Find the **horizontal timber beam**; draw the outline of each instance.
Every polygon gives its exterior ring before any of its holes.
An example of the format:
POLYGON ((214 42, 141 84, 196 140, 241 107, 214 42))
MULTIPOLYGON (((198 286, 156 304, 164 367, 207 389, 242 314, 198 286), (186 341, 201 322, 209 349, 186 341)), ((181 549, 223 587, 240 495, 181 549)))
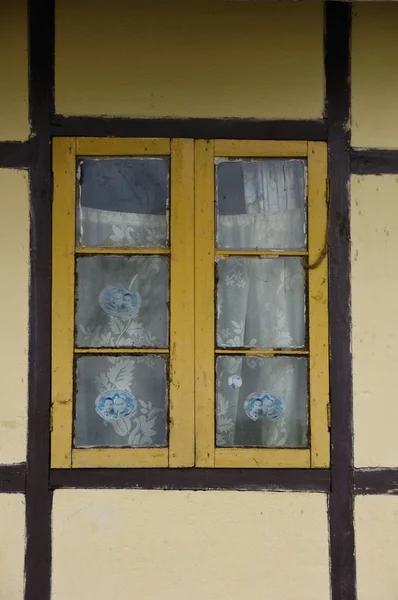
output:
POLYGON ((14 168, 19 169, 28 168, 30 161, 30 141, 20 142, 2 141, 0 144, 0 168, 14 168))
POLYGON ((354 472, 354 478, 355 494, 361 494, 373 495, 376 494, 398 494, 398 468, 382 469, 384 468, 377 468, 373 469, 356 469, 354 472))
POLYGON ((165 118, 143 119, 108 117, 67 117, 56 115, 52 118, 51 132, 52 136, 117 137, 183 137, 188 138, 257 139, 327 141, 327 126, 325 120, 266 120, 227 118, 223 119, 202 119, 198 118, 178 119, 165 118))
POLYGON ((62 488, 111 488, 115 489, 132 488, 155 489, 182 489, 201 490, 212 489, 292 491, 328 492, 330 488, 330 470, 288 469, 224 469, 202 468, 172 468, 164 469, 160 468, 148 469, 143 468, 127 469, 108 469, 53 469, 50 473, 50 485, 51 489, 62 488))
POLYGON ((359 175, 371 175, 394 174, 398 174, 398 150, 372 149, 367 150, 351 150, 351 173, 359 175))
POLYGON ((0 493, 25 493, 26 464, 16 464, 14 465, 0 465, 0 493))

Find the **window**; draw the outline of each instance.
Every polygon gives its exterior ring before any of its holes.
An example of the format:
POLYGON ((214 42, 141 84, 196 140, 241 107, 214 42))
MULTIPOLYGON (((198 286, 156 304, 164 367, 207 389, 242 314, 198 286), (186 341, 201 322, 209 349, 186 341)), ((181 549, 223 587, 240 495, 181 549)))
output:
POLYGON ((52 429, 52 467, 325 467, 329 465, 328 405, 329 391, 328 367, 326 145, 322 143, 224 140, 60 138, 53 141, 54 200, 53 211, 52 429))

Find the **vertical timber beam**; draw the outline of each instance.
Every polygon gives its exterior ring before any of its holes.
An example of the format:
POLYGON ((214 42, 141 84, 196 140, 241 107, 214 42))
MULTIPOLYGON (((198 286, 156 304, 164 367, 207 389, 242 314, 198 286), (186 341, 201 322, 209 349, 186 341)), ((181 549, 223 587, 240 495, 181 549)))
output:
POLYGON ((329 281, 331 291, 329 303, 330 341, 331 445, 331 493, 329 499, 331 582, 332 600, 356 600, 356 572, 353 515, 353 486, 352 383, 350 285, 350 199, 349 190, 350 168, 350 56, 351 4, 330 1, 325 4, 326 31, 325 54, 327 115, 328 123, 328 169, 330 181, 329 281))
POLYGON ((26 519, 25 600, 49 600, 51 581, 51 508, 52 498, 49 488, 49 434, 50 430, 51 334, 51 198, 52 189, 50 124, 53 112, 54 50, 54 0, 28 0, 29 36, 29 109, 32 132, 30 166, 30 266, 31 270, 29 303, 30 313, 29 338, 28 423, 27 477, 26 486, 26 519))

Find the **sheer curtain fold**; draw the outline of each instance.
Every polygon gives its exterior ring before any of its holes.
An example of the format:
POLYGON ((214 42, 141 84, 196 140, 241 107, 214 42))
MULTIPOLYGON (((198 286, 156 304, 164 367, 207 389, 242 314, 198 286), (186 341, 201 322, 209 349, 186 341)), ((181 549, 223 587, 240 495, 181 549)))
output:
POLYGON ((78 231, 82 240, 84 230, 84 245, 93 247, 106 246, 111 247, 115 246, 138 247, 167 246, 167 218, 163 215, 158 215, 105 210, 80 206, 78 225, 78 231))
POLYGON ((305 194, 305 180, 303 162, 295 160, 287 161, 275 160, 246 162, 241 164, 246 214, 218 214, 218 246, 224 248, 246 248, 283 249, 304 249, 306 241, 305 216, 303 199, 305 194))

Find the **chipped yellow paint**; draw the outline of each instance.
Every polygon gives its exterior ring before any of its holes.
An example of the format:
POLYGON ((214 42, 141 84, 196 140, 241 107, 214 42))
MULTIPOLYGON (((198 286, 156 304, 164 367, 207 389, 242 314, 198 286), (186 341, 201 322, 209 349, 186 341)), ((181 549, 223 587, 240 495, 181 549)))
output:
POLYGON ((52 423, 51 446, 51 468, 66 468, 71 466, 73 398, 73 359, 74 337, 74 255, 75 233, 75 183, 76 179, 75 156, 75 138, 59 138, 53 140, 53 169, 54 175, 52 257, 52 423))
POLYGON ((106 468, 115 467, 119 468, 168 467, 168 456, 169 452, 167 448, 103 448, 73 449, 73 468, 99 468, 104 467, 106 468))
POLYGON ((214 246, 214 142, 210 140, 198 140, 195 144, 195 365, 196 467, 214 467, 214 442, 215 434, 214 401, 215 378, 214 357, 214 246))
MULTIPOLYGON (((308 271, 310 375, 309 379, 310 395, 311 467, 328 467, 330 462, 330 445, 328 424, 329 376, 328 359, 329 355, 328 338, 328 263, 326 255, 321 262, 314 268, 308 271)), ((322 142, 310 142, 308 146, 308 229, 309 264, 314 264, 324 251, 328 233, 328 212, 326 188, 327 176, 327 145, 322 142)))
POLYGON ((286 141, 252 140, 222 140, 215 140, 214 151, 216 157, 234 157, 238 158, 253 157, 263 158, 270 157, 307 157, 307 141, 286 141))
POLYGON ((169 467, 189 467, 194 465, 194 235, 194 141, 185 139, 172 139, 171 173, 171 215, 170 230, 171 236, 170 317, 170 410, 169 467))
POLYGON ((215 467, 254 468, 309 468, 311 464, 310 450, 306 449, 292 449, 236 448, 216 448, 215 453, 215 467))
POLYGON ((76 154, 79 156, 118 156, 161 156, 170 154, 170 139, 166 138, 96 138, 76 138, 76 154))

